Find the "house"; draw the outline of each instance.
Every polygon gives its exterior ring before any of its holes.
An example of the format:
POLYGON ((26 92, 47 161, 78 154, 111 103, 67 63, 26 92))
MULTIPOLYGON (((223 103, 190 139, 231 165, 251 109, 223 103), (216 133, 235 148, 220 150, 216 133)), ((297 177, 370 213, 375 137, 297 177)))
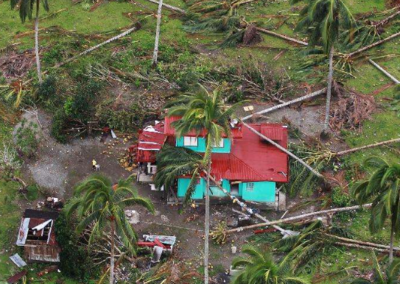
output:
POLYGON ((58 216, 58 212, 43 211, 28 209, 24 213, 21 221, 16 244, 20 246, 24 247, 24 253, 25 259, 29 262, 59 262, 60 260, 59 253, 60 249, 56 241, 56 237, 54 227, 54 223, 58 216))
MULTIPOLYGON (((277 183, 287 183, 289 178, 288 156, 284 153, 237 122, 233 122, 231 126, 231 138, 224 136, 219 145, 214 146, 212 152, 212 165, 211 174, 218 181, 222 187, 232 194, 247 201, 259 202, 278 205, 277 183)), ((204 153, 206 149, 205 131, 197 135, 193 132, 177 139, 172 123, 181 118, 177 117, 166 117, 163 122, 159 122, 154 126, 149 126, 140 132, 137 148, 137 161, 139 165, 138 181, 151 181, 153 175, 156 171, 156 154, 162 147, 166 143, 180 147, 188 148, 200 153, 204 153)), ((278 143, 287 149, 287 127, 280 124, 260 123, 249 124, 259 132, 278 143)), ((176 194, 178 198, 184 198, 191 178, 183 176, 177 179, 177 189, 176 194)), ((206 180, 203 176, 198 181, 191 199, 198 200, 203 199, 206 188, 206 180)), ((210 189, 210 196, 222 198, 226 195, 213 184, 210 189)))

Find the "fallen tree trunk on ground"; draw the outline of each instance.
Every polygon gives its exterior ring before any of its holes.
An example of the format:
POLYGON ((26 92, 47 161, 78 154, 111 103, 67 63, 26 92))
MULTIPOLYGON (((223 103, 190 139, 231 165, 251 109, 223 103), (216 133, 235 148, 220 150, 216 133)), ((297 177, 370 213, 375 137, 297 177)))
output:
MULTIPOLYGON (((390 250, 390 246, 379 244, 369 242, 365 242, 357 240, 341 237, 335 235, 329 234, 325 234, 326 236, 348 243, 352 243, 364 246, 374 247, 384 249, 390 250)), ((397 249, 395 246, 394 250, 399 251, 400 251, 400 248, 397 247, 397 249)))
POLYGON ((246 120, 253 117, 255 115, 259 115, 271 112, 290 105, 293 104, 309 99, 313 98, 320 95, 325 94, 327 89, 325 88, 318 91, 316 91, 312 93, 295 99, 284 103, 279 105, 274 106, 272 107, 241 118, 242 121, 246 120))
MULTIPOLYGON (((167 9, 172 11, 180 13, 185 15, 187 14, 185 10, 181 9, 182 8, 174 7, 174 6, 163 3, 162 2, 162 6, 167 9)), ((153 0, 145 0, 155 4, 159 5, 159 1, 153 0)))
POLYGON ((251 225, 243 227, 235 228, 236 229, 227 230, 226 233, 231 233, 240 232, 246 230, 262 227, 269 226, 296 221, 311 217, 312 216, 328 214, 332 213, 343 212, 360 209, 365 208, 369 208, 372 206, 372 202, 368 204, 346 207, 337 208, 325 210, 313 212, 287 218, 268 222, 251 225))
POLYGON ((354 56, 367 50, 377 46, 386 42, 399 36, 400 36, 400 32, 398 32, 382 40, 376 42, 372 44, 359 49, 353 52, 346 55, 344 56, 348 58, 349 58, 354 56))
POLYGON ((355 148, 342 151, 337 152, 335 155, 336 156, 340 156, 355 152, 361 150, 372 148, 384 145, 400 142, 400 138, 395 138, 397 139, 393 139, 376 143, 368 145, 355 148))
POLYGON ((347 243, 341 242, 336 242, 335 245, 338 245, 353 248, 363 249, 377 251, 384 253, 389 253, 389 249, 385 249, 373 247, 360 245, 356 244, 347 243))
POLYGON ((160 37, 160 29, 162 14, 162 8, 163 0, 160 0, 158 7, 157 14, 157 20, 156 29, 155 42, 153 56, 152 63, 153 67, 157 66, 158 60, 159 41, 160 37))
POLYGON ((138 23, 136 23, 135 26, 118 35, 107 40, 82 52, 77 55, 70 58, 66 60, 65 61, 55 65, 56 66, 52 68, 57 68, 62 66, 75 60, 80 57, 90 53, 95 50, 105 45, 121 38, 131 33, 140 29, 141 27, 142 26, 138 23))
POLYGON ((297 44, 303 45, 304 46, 308 46, 308 43, 306 42, 301 41, 290 37, 285 35, 279 34, 269 30, 257 27, 256 30, 262 33, 270 35, 283 39, 287 41, 293 42, 297 44))
POLYGON ((398 80, 388 72, 375 62, 371 59, 369 59, 369 62, 379 70, 383 73, 395 83, 398 84, 400 84, 400 81, 398 80))
POLYGON ((383 19, 375 24, 373 25, 376 27, 384 26, 385 25, 391 20, 397 16, 400 15, 400 7, 396 7, 397 11, 384 19, 383 19))
POLYGON ((318 177, 323 179, 325 177, 318 172, 305 162, 301 159, 271 139, 270 139, 256 130, 246 123, 244 122, 242 122, 244 126, 257 135, 261 137, 268 142, 276 147, 280 150, 296 160, 318 177))

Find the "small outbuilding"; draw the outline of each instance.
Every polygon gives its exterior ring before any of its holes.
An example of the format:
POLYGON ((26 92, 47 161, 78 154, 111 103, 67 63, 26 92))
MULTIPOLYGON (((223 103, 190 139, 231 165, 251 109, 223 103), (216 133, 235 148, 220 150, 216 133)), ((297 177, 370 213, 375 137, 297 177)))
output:
POLYGON ((24 247, 24 257, 29 262, 60 262, 60 249, 56 241, 55 228, 54 230, 55 221, 58 217, 59 213, 57 212, 33 210, 28 208, 23 214, 16 244, 20 246, 24 247))

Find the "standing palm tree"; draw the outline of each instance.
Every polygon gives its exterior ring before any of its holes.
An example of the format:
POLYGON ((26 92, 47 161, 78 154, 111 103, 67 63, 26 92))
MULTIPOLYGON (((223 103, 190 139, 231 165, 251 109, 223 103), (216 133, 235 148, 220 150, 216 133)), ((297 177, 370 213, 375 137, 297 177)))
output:
POLYGON ((356 183, 353 189, 353 193, 356 199, 360 203, 364 203, 372 199, 371 218, 370 216, 369 227, 371 232, 374 233, 381 231, 387 218, 389 218, 391 222, 390 249, 389 258, 389 264, 393 263, 393 246, 395 235, 399 237, 400 229, 400 220, 399 216, 400 210, 400 164, 396 163, 390 164, 381 158, 371 157, 364 162, 367 167, 375 167, 377 168, 368 180, 356 183))
POLYGON ((355 20, 347 6, 346 6, 342 0, 292 0, 293 3, 297 3, 302 1, 306 2, 306 6, 300 11, 300 20, 296 29, 306 31, 309 35, 309 45, 312 46, 322 43, 323 48, 325 53, 329 55, 329 68, 327 94, 325 119, 324 124, 324 134, 328 134, 329 122, 329 114, 331 101, 331 97, 333 77, 333 57, 335 49, 335 45, 339 39, 340 29, 350 30, 354 26, 355 20))
POLYGON ((278 264, 273 259, 271 252, 262 252, 260 249, 253 246, 245 246, 242 251, 250 257, 239 257, 234 259, 232 263, 232 268, 243 268, 239 274, 234 278, 232 284, 310 284, 310 281, 301 277, 295 276, 285 261, 278 264))
MULTIPOLYGON (((41 68, 39 54, 39 16, 40 0, 11 0, 11 9, 17 8, 19 11, 21 21, 24 23, 26 19, 32 20, 33 11, 36 5, 35 26, 35 51, 37 70, 38 77, 39 83, 42 83, 41 68)), ((48 0, 42 0, 43 7, 46 11, 50 11, 49 10, 48 0)))
POLYGON ((215 89, 211 94, 201 85, 202 91, 194 95, 183 95, 174 102, 174 106, 169 109, 168 116, 178 116, 183 118, 173 123, 173 127, 175 128, 177 137, 181 137, 194 130, 199 136, 203 130, 205 132, 206 148, 202 163, 207 172, 207 180, 205 194, 205 234, 204 257, 205 283, 208 284, 209 233, 210 213, 209 195, 210 183, 211 161, 211 154, 213 146, 219 144, 223 135, 230 137, 231 132, 229 121, 239 103, 229 107, 225 106, 222 99, 220 89, 215 89))
POLYGON ((131 225, 125 217, 124 208, 130 206, 138 204, 144 207, 153 213, 154 209, 153 204, 147 199, 140 197, 129 179, 125 180, 120 180, 117 184, 113 185, 110 179, 102 175, 97 174, 90 177, 78 185, 75 191, 75 196, 67 205, 66 209, 67 218, 70 218, 72 213, 76 212, 79 222, 76 229, 80 233, 90 225, 94 225, 89 239, 90 244, 95 238, 100 236, 105 228, 109 228, 110 232, 111 240, 110 277, 110 284, 114 284, 114 268, 115 234, 117 234, 130 253, 135 254, 135 244, 137 237, 131 225))

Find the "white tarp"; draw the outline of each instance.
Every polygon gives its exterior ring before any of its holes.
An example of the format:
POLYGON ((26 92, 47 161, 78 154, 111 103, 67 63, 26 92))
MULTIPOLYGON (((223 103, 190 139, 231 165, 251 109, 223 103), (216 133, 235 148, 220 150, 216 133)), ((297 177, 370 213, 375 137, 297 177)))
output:
MULTIPOLYGON (((38 225, 33 228, 32 229, 32 230, 39 231, 43 230, 46 226, 52 222, 54 220, 49 219, 51 220, 48 220, 38 225)), ((43 236, 43 233, 42 234, 43 236)))

